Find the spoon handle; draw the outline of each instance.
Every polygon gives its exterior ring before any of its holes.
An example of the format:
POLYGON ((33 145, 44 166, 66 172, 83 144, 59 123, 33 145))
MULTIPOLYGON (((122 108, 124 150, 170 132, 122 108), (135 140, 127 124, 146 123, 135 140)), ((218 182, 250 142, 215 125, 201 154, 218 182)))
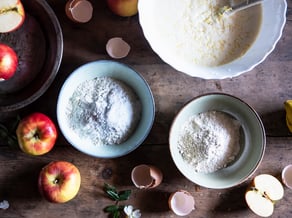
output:
POLYGON ((261 3, 265 0, 247 0, 238 4, 233 4, 233 1, 230 1, 231 7, 231 11, 230 9, 227 13, 231 14, 241 10, 244 10, 245 9, 261 3))

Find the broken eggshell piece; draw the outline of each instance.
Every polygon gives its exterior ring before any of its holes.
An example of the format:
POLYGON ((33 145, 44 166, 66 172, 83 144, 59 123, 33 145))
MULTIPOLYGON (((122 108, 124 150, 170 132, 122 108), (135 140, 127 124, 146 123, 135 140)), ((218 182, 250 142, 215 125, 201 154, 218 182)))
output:
POLYGON ((147 189, 157 187, 162 181, 163 176, 161 170, 156 167, 152 165, 147 165, 143 164, 135 167, 133 169, 131 173, 131 177, 132 181, 137 188, 143 189, 147 189))
POLYGON ((116 37, 109 39, 106 45, 106 50, 109 56, 113 58, 118 59, 126 57, 130 51, 130 47, 128 43, 123 40, 123 39, 119 37, 116 37))
POLYGON ((291 164, 289 165, 288 165, 283 169, 282 174, 282 180, 283 182, 288 188, 292 189, 292 164, 291 164))
POLYGON ((93 11, 93 7, 91 3, 89 1, 85 0, 72 0, 68 1, 65 7, 66 15, 73 21, 80 23, 85 23, 89 21, 92 17, 93 11))
POLYGON ((171 194, 168 201, 169 207, 176 215, 181 216, 185 216, 191 213, 195 208, 195 201, 192 195, 188 192, 184 190, 179 190, 171 194))

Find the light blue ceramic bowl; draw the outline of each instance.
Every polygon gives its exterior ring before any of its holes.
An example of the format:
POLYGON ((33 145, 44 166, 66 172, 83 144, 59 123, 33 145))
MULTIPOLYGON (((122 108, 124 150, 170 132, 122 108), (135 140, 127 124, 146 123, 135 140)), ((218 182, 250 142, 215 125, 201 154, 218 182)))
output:
POLYGON ((169 137, 170 148, 170 152, 174 162, 179 170, 186 178, 199 185, 207 188, 220 189, 229 188, 238 185, 250 177, 255 171, 259 165, 263 157, 266 144, 266 139, 264 127, 259 116, 253 108, 238 98, 227 94, 217 93, 212 93, 197 97, 189 102, 179 111, 172 124, 169 137), (179 153, 177 142, 180 130, 183 124, 193 115, 214 110, 224 112, 230 115, 241 123, 241 132, 240 143, 241 149, 238 155, 232 163, 226 167, 213 173, 196 173, 191 166, 184 161, 179 153))
POLYGON ((138 73, 129 67, 123 64, 113 61, 101 60, 88 63, 76 69, 67 79, 63 85, 59 94, 57 105, 57 118, 60 129, 64 136, 71 145, 83 153, 96 157, 103 158, 113 158, 122 156, 128 154, 142 144, 148 135, 153 125, 155 114, 155 105, 153 96, 149 86, 143 77, 138 73), (81 139, 76 132, 69 128, 66 113, 66 109, 69 100, 77 86, 86 80, 95 79, 93 78, 105 76, 120 80, 132 88, 139 98, 142 105, 142 111, 140 120, 136 128, 130 137, 124 142, 118 145, 96 145, 89 140, 81 139))

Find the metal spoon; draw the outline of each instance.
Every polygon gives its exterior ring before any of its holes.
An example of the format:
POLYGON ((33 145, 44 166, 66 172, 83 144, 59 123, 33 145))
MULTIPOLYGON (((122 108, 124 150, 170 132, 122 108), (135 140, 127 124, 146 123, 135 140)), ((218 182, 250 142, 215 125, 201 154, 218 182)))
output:
POLYGON ((220 14, 224 15, 230 15, 237 12, 248 8, 259 4, 263 2, 265 0, 247 0, 238 4, 235 4, 233 0, 230 0, 230 4, 229 6, 225 6, 220 9, 220 14))

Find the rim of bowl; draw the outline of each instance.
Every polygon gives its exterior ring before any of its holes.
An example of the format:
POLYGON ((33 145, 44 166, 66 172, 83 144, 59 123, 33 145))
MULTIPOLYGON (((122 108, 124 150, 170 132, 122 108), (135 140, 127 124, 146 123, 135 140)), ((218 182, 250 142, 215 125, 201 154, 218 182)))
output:
MULTIPOLYGON (((149 85, 143 76, 137 71, 128 65, 117 61, 109 60, 95 60, 97 61, 92 61, 84 64, 78 67, 74 70, 72 72, 67 78, 63 84, 59 93, 59 94, 57 102, 57 120, 59 124, 62 133, 66 140, 75 148, 79 151, 83 153, 93 157, 106 159, 111 158, 116 158, 127 155, 139 147, 144 141, 148 136, 152 128, 155 118, 155 103, 153 94, 149 85), (109 155, 105 156, 93 154, 88 151, 80 149, 80 147, 75 145, 75 143, 64 134, 62 129, 64 125, 60 125, 60 114, 58 111, 62 109, 58 105, 58 101, 59 102, 61 97, 61 93, 67 82, 73 74, 79 70, 87 65, 93 64, 97 64, 100 63, 110 63, 118 65, 123 67, 133 72, 140 80, 144 85, 146 90, 148 90, 150 99, 151 99, 151 114, 152 114, 151 118, 147 123, 147 128, 146 128, 142 137, 139 137, 139 140, 134 143, 126 152, 120 153, 113 155, 109 155)), ((129 86, 135 91, 136 91, 130 84, 126 84, 129 86)), ((121 144, 126 143, 128 139, 130 139, 132 135, 126 140, 126 141, 121 144)), ((136 130, 132 133, 134 134, 136 130)), ((113 145, 111 146, 115 146, 117 145, 113 145)), ((137 127, 139 124, 138 122, 137 127)))
MULTIPOLYGON (((227 93, 211 92, 212 93, 207 93, 196 96, 191 99, 184 104, 179 110, 176 114, 171 125, 169 133, 169 148, 172 160, 179 171, 183 175, 189 180, 194 183, 198 185, 206 188, 219 189, 224 189, 231 188, 238 185, 242 183, 251 177, 255 172, 258 168, 263 159, 265 153, 266 145, 266 140, 265 129, 262 121, 260 117, 254 108, 246 102, 241 99, 240 98, 233 95, 227 93), (233 183, 229 185, 221 186, 210 186, 195 182, 190 178, 183 173, 180 168, 177 164, 173 157, 170 140, 172 131, 174 124, 176 121, 182 110, 184 110, 189 104, 198 99, 203 98, 207 96, 213 96, 211 95, 218 96, 226 96, 234 99, 238 101, 247 106, 255 116, 256 117, 260 127, 262 135, 261 134, 262 142, 262 147, 260 155, 260 157, 255 165, 249 171, 247 175, 241 178, 236 182, 233 183)), ((223 170, 221 169, 216 172, 223 170)))

